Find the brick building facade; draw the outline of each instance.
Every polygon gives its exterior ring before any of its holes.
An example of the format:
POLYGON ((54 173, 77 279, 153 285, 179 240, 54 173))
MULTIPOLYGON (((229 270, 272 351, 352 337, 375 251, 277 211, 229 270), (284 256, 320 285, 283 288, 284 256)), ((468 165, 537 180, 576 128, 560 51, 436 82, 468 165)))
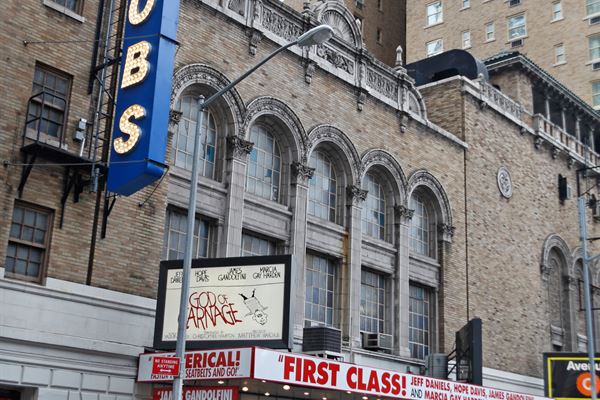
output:
MULTIPOLYGON (((552 122, 552 115, 534 114, 533 84, 547 84, 567 102, 573 95, 519 55, 490 67, 491 81, 454 76, 416 88, 401 62, 390 68, 365 51, 357 21, 341 1, 318 2, 300 12, 276 0, 182 0, 169 126, 168 171, 162 180, 130 197, 104 197, 101 183, 93 193, 95 171, 104 177, 103 133, 97 82, 88 93, 95 38, 106 34, 112 2, 10 1, 5 9, 12 17, 0 30, 3 58, 0 134, 1 182, 0 269, 0 389, 13 398, 149 398, 151 385, 134 382, 138 354, 151 346, 159 260, 182 258, 186 208, 190 187, 190 137, 195 131, 195 97, 215 93, 273 50, 326 19, 338 34, 329 42, 312 49, 289 48, 223 97, 207 113, 198 191, 196 257, 219 257, 292 253, 295 260, 294 280, 303 290, 297 290, 293 320, 293 352, 301 352, 304 327, 325 326, 342 331, 341 354, 347 361, 403 372, 419 373, 427 354, 452 352, 455 332, 474 316, 483 319, 484 385, 541 394, 542 351, 579 349, 586 341, 579 309, 580 254, 575 200, 559 198, 559 174, 574 188, 577 168, 597 164, 598 154, 582 145, 600 122, 580 101, 569 104, 585 115, 576 136, 552 122), (365 334, 377 334, 385 345, 375 348, 364 345, 365 334), (85 118, 83 143, 75 134, 85 118), (104 7, 104 19, 96 20, 99 5, 104 7), (493 87, 515 95, 519 104, 493 87)), ((589 212, 590 237, 599 231, 589 212)))

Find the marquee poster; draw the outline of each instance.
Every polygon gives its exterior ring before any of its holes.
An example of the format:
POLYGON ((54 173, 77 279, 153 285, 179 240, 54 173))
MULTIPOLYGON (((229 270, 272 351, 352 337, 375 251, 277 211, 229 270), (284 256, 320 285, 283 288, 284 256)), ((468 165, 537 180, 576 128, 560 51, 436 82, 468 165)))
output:
MULTIPOLYGON (((258 345, 275 348, 290 348, 290 292, 291 256, 287 255, 193 260, 189 289, 186 338, 188 349, 201 349, 234 346, 258 345)), ((176 345, 183 264, 181 260, 176 261, 165 261, 161 263, 154 348, 166 350, 174 349, 176 345)))

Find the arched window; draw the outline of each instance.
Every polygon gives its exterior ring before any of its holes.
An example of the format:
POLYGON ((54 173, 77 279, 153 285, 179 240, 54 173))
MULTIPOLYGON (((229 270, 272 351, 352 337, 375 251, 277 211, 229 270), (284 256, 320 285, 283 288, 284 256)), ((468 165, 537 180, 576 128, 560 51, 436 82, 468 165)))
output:
POLYGON ((260 124, 256 124, 251 128, 250 137, 250 141, 255 143, 248 159, 246 189, 248 192, 273 201, 279 201, 280 178, 281 172, 281 159, 279 147, 268 126, 260 124))
MULTIPOLYGON (((174 164, 179 167, 192 170, 193 157, 194 139, 196 134, 198 109, 196 96, 189 94, 183 94, 178 102, 177 107, 182 113, 173 144, 174 164)), ((203 118, 203 126, 200 133, 201 143, 199 158, 199 173, 203 176, 211 179, 215 179, 216 148, 217 138, 217 131, 214 116, 210 111, 206 111, 203 118)))
POLYGON ((337 181, 333 163, 322 151, 315 151, 311 156, 309 164, 311 168, 315 168, 314 174, 309 181, 309 206, 308 213, 317 217, 328 220, 332 222, 336 222, 337 190, 337 181))
POLYGON ((548 301, 550 316, 551 340, 554 351, 571 350, 571 344, 568 339, 570 330, 568 314, 568 304, 565 295, 565 287, 564 276, 566 268, 566 261, 562 253, 555 247, 550 250, 548 262, 550 269, 550 273, 548 279, 548 301))
POLYGON ((411 197, 409 205, 409 208, 415 211, 414 212, 411 221, 409 236, 410 236, 410 248, 412 252, 430 257, 432 256, 432 241, 434 233, 431 228, 432 222, 430 211, 425 200, 422 195, 418 193, 414 193, 411 197))
POLYGON ((384 189, 382 185, 373 174, 369 173, 365 175, 363 187, 368 191, 366 199, 363 205, 362 216, 362 228, 363 234, 382 240, 385 240, 385 227, 386 221, 385 216, 386 206, 384 189))

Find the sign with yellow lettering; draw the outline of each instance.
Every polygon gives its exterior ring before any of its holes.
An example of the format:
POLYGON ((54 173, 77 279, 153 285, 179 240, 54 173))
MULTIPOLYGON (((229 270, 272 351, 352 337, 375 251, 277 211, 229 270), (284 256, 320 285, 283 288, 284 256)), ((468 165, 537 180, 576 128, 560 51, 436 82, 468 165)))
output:
POLYGON ((171 82, 176 46, 176 36, 179 7, 179 0, 130 0, 126 16, 120 78, 118 88, 109 167, 108 182, 108 191, 128 196, 134 193, 163 176, 170 103, 171 82))

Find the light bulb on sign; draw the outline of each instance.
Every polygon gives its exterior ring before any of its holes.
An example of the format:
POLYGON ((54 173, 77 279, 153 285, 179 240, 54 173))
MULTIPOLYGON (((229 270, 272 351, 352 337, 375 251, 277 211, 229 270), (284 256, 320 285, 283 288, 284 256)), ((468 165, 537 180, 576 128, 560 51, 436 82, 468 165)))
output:
POLYGON ((137 25, 145 21, 151 12, 156 0, 147 0, 145 5, 142 11, 139 11, 139 0, 131 0, 128 16, 129 22, 133 25, 137 25))

